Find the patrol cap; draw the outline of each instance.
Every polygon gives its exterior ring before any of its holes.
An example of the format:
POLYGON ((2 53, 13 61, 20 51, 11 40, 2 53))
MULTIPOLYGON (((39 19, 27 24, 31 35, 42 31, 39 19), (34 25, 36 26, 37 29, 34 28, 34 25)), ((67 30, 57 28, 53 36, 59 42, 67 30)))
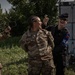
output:
POLYGON ((69 19, 68 18, 68 13, 64 13, 60 15, 59 18, 65 20, 69 19))

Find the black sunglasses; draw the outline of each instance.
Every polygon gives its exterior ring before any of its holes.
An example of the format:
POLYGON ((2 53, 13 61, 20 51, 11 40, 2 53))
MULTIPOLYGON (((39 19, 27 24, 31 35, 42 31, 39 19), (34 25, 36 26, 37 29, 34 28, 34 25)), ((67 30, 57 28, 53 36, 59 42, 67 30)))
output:
POLYGON ((60 20, 68 21, 67 20, 66 18, 60 18, 60 20))

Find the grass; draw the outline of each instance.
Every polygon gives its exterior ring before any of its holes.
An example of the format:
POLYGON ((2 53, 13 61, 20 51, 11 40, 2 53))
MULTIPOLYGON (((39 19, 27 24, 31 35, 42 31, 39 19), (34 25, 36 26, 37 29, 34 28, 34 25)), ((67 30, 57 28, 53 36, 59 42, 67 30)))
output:
MULTIPOLYGON (((17 37, 12 37, 14 38, 10 38, 6 40, 0 42, 0 62, 2 63, 3 67, 2 71, 2 75, 27 75, 27 64, 28 66, 27 61, 27 54, 24 50, 20 48, 19 42, 20 36, 19 38, 17 37)), ((64 70, 66 70, 65 74, 66 73, 65 75, 75 75, 75 67, 74 69, 75 66, 73 65, 71 66, 64 70)))

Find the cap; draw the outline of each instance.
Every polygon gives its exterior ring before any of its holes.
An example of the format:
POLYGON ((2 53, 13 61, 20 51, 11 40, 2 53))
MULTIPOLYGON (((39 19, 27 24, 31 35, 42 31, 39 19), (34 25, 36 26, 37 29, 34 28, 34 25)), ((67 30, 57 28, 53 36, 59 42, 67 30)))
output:
POLYGON ((68 13, 64 13, 59 16, 60 19, 65 19, 66 21, 68 17, 68 13))

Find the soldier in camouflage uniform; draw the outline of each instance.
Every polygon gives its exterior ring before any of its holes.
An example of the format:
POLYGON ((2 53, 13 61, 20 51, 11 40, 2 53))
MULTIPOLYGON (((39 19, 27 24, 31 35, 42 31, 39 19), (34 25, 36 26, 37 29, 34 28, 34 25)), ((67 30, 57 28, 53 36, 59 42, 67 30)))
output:
POLYGON ((42 23, 39 17, 35 16, 32 16, 30 17, 28 22, 29 22, 30 27, 23 35, 20 41, 21 46, 28 54, 28 75, 41 75, 39 74, 46 75, 55 75, 55 68, 53 60, 52 50, 54 47, 54 43, 53 42, 54 40, 51 34, 51 32, 49 32, 41 28, 41 25, 42 23))

